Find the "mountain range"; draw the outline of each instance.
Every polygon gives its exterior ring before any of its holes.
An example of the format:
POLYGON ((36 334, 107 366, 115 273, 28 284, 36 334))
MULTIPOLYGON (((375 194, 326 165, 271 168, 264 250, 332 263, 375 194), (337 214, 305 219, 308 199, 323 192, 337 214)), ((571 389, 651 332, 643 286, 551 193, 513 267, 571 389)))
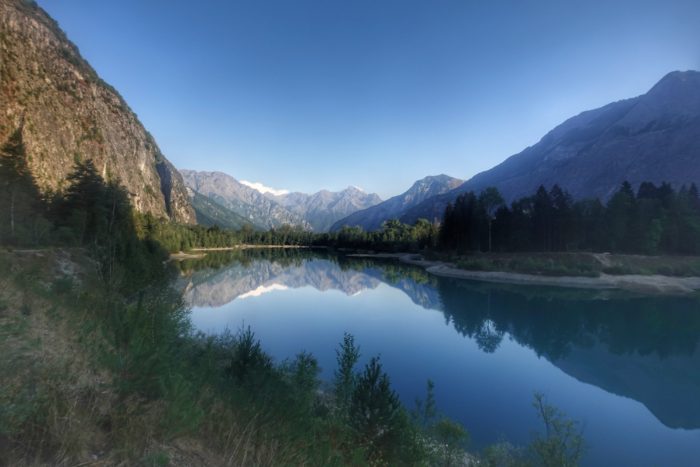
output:
POLYGON ((336 231, 345 226, 359 226, 368 231, 379 229, 384 221, 394 218, 400 218, 405 212, 421 203, 438 195, 448 192, 461 185, 463 181, 443 174, 436 176, 429 176, 417 181, 405 192, 376 205, 354 213, 338 221, 332 225, 331 230, 336 231))
POLYGON ((44 193, 63 190, 76 160, 91 160, 104 178, 117 181, 125 187, 136 210, 183 223, 195 223, 195 216, 180 174, 164 156, 151 136, 116 90, 102 80, 52 19, 34 2, 18 0, 0 0, 0 124, 0 146, 4 146, 11 135, 19 133, 25 150, 28 169, 40 190, 44 193))
POLYGON ((577 199, 594 197, 606 201, 626 179, 636 188, 643 180, 657 183, 668 182, 677 188, 684 184, 700 183, 700 71, 676 71, 665 76, 646 93, 640 96, 612 103, 597 109, 584 112, 566 121, 549 132, 536 144, 513 156, 491 169, 476 175, 454 190, 427 200, 405 212, 399 219, 410 224, 420 218, 440 219, 448 203, 455 200, 459 194, 471 191, 478 192, 489 186, 496 186, 507 201, 533 194, 540 184, 548 188, 557 183, 577 199))
POLYGON ((306 194, 297 192, 281 194, 264 193, 222 172, 200 172, 189 170, 180 170, 184 180, 191 193, 191 197, 199 222, 206 224, 214 223, 221 226, 234 228, 242 222, 247 223, 255 228, 266 229, 289 225, 297 226, 319 232, 327 231, 334 222, 352 213, 381 202, 380 198, 375 194, 369 194, 355 187, 350 187, 338 192, 323 190, 313 194, 306 194), (218 210, 216 216, 211 213, 212 209, 218 210), (225 222, 219 219, 232 219, 225 222))
POLYGON ((312 195, 296 192, 280 195, 267 195, 292 212, 302 216, 312 227, 314 231, 321 232, 328 231, 335 222, 353 213, 381 203, 381 198, 376 194, 368 194, 353 185, 341 191, 335 193, 324 189, 312 195))

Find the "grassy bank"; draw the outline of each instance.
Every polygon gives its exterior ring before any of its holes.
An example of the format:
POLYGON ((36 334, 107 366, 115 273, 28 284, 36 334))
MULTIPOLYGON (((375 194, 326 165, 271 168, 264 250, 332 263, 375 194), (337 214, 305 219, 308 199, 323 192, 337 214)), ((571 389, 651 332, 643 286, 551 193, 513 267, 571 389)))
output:
POLYGON ((678 256, 655 256, 581 253, 485 253, 455 256, 444 254, 433 254, 430 258, 451 262, 461 269, 475 271, 493 271, 552 276, 596 277, 602 274, 617 275, 662 275, 676 277, 700 277, 700 257, 678 256))
POLYGON ((95 277, 97 265, 80 250, 41 250, 33 252, 0 252, 0 366, 5 377, 0 385, 0 465, 72 465, 92 461, 105 465, 359 465, 426 465, 463 451, 466 432, 456 424, 442 419, 434 421, 450 428, 450 440, 441 440, 430 426, 417 424, 399 401, 377 359, 363 370, 355 368, 359 351, 346 341, 340 349, 344 359, 338 373, 342 386, 321 387, 318 364, 312 355, 302 353, 285 362, 273 362, 249 330, 213 337, 202 336, 191 329, 185 307, 165 282, 139 290, 136 297, 125 297, 95 277), (431 448, 449 442, 450 450, 431 448))
MULTIPOLYGON (((186 309, 169 285, 169 266, 162 264, 163 281, 155 281, 133 293, 103 279, 100 263, 92 259, 85 249, 41 249, 30 251, 0 251, 0 369, 5 376, 0 383, 0 465, 357 465, 474 465, 478 457, 466 454, 467 431, 438 412, 430 383, 423 401, 412 410, 402 406, 377 358, 363 368, 355 368, 360 352, 348 334, 340 344, 334 381, 321 383, 315 357, 305 353, 278 363, 266 354, 250 329, 210 338, 192 331, 186 309)), ((558 452, 564 438, 581 442, 579 432, 551 432, 546 436, 537 436, 529 447, 517 448, 503 443, 485 450, 480 465, 544 465, 540 459, 558 452)), ((546 411, 545 427, 564 417, 556 411, 546 411)), ((574 459, 582 454, 577 443, 574 459)))

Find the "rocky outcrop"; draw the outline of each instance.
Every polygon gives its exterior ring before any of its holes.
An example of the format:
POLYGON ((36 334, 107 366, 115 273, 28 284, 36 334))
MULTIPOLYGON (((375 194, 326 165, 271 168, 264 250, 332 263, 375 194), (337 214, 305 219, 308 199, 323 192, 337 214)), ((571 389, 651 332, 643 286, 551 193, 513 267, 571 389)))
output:
POLYGON ((4 143, 12 133, 21 128, 27 156, 27 165, 41 191, 59 191, 65 187, 66 176, 71 172, 75 160, 92 160, 104 178, 117 181, 128 190, 132 203, 138 211, 184 223, 195 223, 195 217, 181 176, 160 151, 155 141, 115 89, 103 81, 81 56, 76 46, 70 42, 54 20, 33 2, 22 0, 0 0, 0 144, 4 143))

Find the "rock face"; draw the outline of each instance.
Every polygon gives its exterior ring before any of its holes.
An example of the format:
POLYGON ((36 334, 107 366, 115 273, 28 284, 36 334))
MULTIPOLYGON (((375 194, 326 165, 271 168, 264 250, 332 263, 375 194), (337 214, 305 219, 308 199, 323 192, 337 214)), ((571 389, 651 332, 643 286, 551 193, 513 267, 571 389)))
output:
POLYGON ((180 171, 187 186, 198 193, 207 197, 220 205, 242 217, 255 226, 264 229, 275 228, 284 225, 300 226, 304 228, 310 228, 309 224, 299 215, 292 213, 276 202, 258 191, 243 184, 229 175, 221 172, 200 172, 189 170, 180 171))
POLYGON ((425 200, 450 191, 464 182, 460 180, 443 174, 436 176, 429 176, 415 182, 410 189, 402 194, 387 200, 375 206, 357 212, 337 222, 330 229, 335 232, 345 226, 359 226, 368 231, 379 229, 384 221, 394 218, 401 218, 406 211, 419 204, 425 200))
POLYGON ((313 194, 308 194, 296 192, 279 195, 261 192, 222 172, 200 172, 188 170, 180 170, 188 187, 242 217, 259 229, 267 229, 287 224, 303 227, 318 232, 327 231, 333 223, 349 214, 381 202, 380 198, 375 194, 368 194, 358 188, 350 187, 339 192, 323 190, 313 194))
POLYGON ((671 72, 644 95, 610 104, 598 109, 585 112, 568 120, 551 131, 538 142, 493 168, 477 175, 452 192, 427 201, 406 213, 403 220, 410 222, 418 218, 441 218, 446 205, 461 193, 471 191, 478 192, 489 186, 496 186, 508 201, 533 194, 540 184, 548 188, 557 183, 577 198, 595 197, 606 200, 615 192, 623 181, 627 180, 636 188, 642 181, 669 182, 676 187, 693 182, 700 185, 700 71, 671 72))
POLYGON ((382 201, 380 197, 374 193, 369 194, 355 187, 350 186, 344 190, 337 192, 331 192, 325 189, 313 194, 306 194, 297 192, 279 196, 269 195, 288 210, 301 216, 309 223, 315 232, 327 232, 334 223, 357 211, 376 205, 382 201))
POLYGON ((204 226, 209 227, 217 226, 226 229, 238 230, 246 226, 254 229, 257 227, 246 219, 212 200, 212 199, 197 192, 188 187, 188 192, 193 207, 195 211, 197 223, 204 226))
POLYGON ((26 148, 28 166, 39 187, 45 191, 62 189, 76 159, 92 160, 104 178, 117 180, 129 191, 133 205, 138 211, 184 223, 195 223, 195 217, 181 176, 161 152, 154 140, 117 92, 101 79, 51 18, 33 2, 22 0, 0 0, 0 146, 19 128, 26 148))

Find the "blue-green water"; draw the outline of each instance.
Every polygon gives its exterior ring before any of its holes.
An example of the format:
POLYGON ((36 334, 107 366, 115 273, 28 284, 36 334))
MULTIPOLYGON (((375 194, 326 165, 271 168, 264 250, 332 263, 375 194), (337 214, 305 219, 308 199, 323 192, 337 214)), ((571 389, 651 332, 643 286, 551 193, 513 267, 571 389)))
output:
POLYGON ((584 425, 584 434, 588 447, 584 466, 700 466, 700 302, 694 297, 642 297, 603 292, 497 285, 433 277, 420 269, 385 261, 370 261, 318 254, 260 251, 247 253, 218 268, 190 269, 183 279, 187 282, 186 298, 193 307, 192 318, 196 327, 211 334, 250 325, 268 352, 280 361, 306 349, 318 358, 325 378, 331 378, 335 363, 335 349, 346 331, 355 335, 365 361, 378 353, 402 400, 411 408, 416 397, 423 397, 427 378, 434 380, 439 409, 463 423, 470 432, 473 449, 504 440, 525 445, 540 425, 531 404, 534 392, 543 392, 551 403, 584 425))

